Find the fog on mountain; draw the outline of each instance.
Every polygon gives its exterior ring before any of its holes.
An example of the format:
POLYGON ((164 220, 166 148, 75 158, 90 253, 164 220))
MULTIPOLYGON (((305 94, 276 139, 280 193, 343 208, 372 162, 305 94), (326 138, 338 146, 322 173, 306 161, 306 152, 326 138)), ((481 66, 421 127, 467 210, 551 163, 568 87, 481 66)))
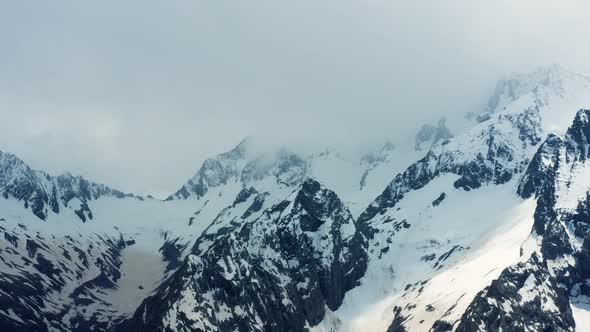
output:
POLYGON ((0 55, 0 143, 0 331, 187 331, 342 332, 365 331, 590 331, 590 80, 585 56, 590 50, 580 38, 589 27, 584 3, 550 4, 537 1, 445 4, 319 2, 273 3, 259 0, 248 4, 153 2, 56 3, 51 5, 3 4, 0 34, 5 47, 0 55))

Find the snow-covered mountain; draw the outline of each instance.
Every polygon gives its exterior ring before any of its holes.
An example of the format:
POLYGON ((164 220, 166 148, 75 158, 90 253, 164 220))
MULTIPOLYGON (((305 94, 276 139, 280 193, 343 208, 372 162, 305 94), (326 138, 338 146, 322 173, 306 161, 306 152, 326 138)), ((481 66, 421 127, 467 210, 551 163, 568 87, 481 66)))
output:
POLYGON ((284 200, 266 209, 263 213, 247 214, 257 203, 258 196, 253 195, 229 208, 219 216, 225 220, 225 227, 216 227, 215 232, 206 231, 196 242, 191 253, 177 272, 161 286, 157 292, 143 303, 132 319, 122 325, 121 330, 134 331, 174 329, 203 331, 210 330, 267 330, 280 331, 303 330, 305 326, 318 324, 324 316, 325 309, 338 309, 346 292, 356 286, 366 269, 366 241, 360 229, 356 228, 354 219, 335 193, 323 187, 315 180, 306 180, 284 200))
MULTIPOLYGON (((330 332, 336 326, 348 331, 369 329, 396 331, 429 331, 470 330, 497 331, 501 325, 505 331, 513 328, 509 309, 504 307, 506 319, 504 325, 484 324, 479 321, 473 325, 465 325, 477 295, 489 301, 489 296, 477 294, 502 275, 506 268, 531 255, 531 241, 527 240, 537 214, 535 199, 530 198, 531 186, 541 180, 539 174, 525 186, 531 166, 539 163, 536 151, 547 149, 546 139, 552 141, 551 133, 569 136, 579 121, 579 109, 590 104, 590 79, 553 66, 528 75, 519 75, 510 82, 522 81, 515 85, 531 87, 517 91, 508 89, 504 94, 498 92, 491 99, 502 99, 504 104, 470 130, 433 147, 427 155, 396 176, 381 195, 359 216, 357 223, 369 225, 375 232, 369 239, 369 261, 367 273, 359 286, 350 292, 339 310, 331 314, 317 329, 330 332), (390 226, 401 222, 408 224, 406 229, 390 226)), ((590 187, 579 180, 567 182, 584 194, 590 187)), ((560 161, 543 158, 543 164, 558 165, 560 161)), ((496 315, 479 308, 489 318, 496 315)), ((525 330, 526 324, 514 330, 525 330)), ((526 315, 519 318, 526 323, 526 315)))
MULTIPOLYGON (((316 151, 303 153, 294 151, 286 147, 263 152, 257 151, 255 139, 247 138, 232 150, 206 160, 193 177, 166 200, 170 201, 191 199, 206 203, 214 196, 209 192, 217 192, 217 197, 229 190, 233 191, 230 197, 235 197, 241 189, 253 187, 260 192, 282 191, 283 196, 308 178, 314 178, 327 187, 337 192, 355 217, 381 192, 390 179, 428 151, 414 148, 414 141, 407 141, 397 144, 387 141, 368 151, 358 154, 343 153, 333 147, 321 148, 316 151)), ((432 144, 437 138, 433 136, 426 139, 432 144)), ((442 123, 443 128, 450 133, 442 123)))
POLYGON ((111 188, 104 185, 91 182, 81 177, 67 173, 57 176, 53 176, 41 171, 33 170, 19 158, 12 154, 0 152, 0 189, 4 199, 15 199, 21 201, 26 209, 30 208, 33 213, 42 220, 47 220, 50 211, 56 214, 65 208, 71 208, 84 223, 87 219, 92 219, 93 215, 88 205, 90 201, 105 197, 114 197, 121 198, 134 196, 111 188))
POLYGON ((419 128, 414 138, 384 142, 359 154, 346 153, 333 146, 303 153, 287 147, 261 152, 253 139, 246 139, 231 150, 205 161, 195 175, 164 201, 132 195, 68 174, 54 176, 32 169, 14 155, 0 152, 0 325, 2 331, 76 331, 99 330, 136 331, 510 331, 568 331, 590 329, 590 273, 585 265, 590 264, 590 166, 590 84, 590 79, 553 65, 530 74, 513 76, 499 82, 486 107, 464 132, 450 132, 444 119, 419 128))

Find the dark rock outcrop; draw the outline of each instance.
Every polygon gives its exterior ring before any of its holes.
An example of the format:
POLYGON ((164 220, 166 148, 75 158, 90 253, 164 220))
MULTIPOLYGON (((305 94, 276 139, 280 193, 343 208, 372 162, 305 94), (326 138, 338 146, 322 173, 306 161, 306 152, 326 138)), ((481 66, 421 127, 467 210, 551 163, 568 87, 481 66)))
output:
POLYGON ((105 310, 98 310, 92 315, 87 315, 85 308, 94 307, 108 308, 112 305, 99 296, 106 290, 116 288, 121 276, 121 254, 132 240, 126 239, 121 235, 117 237, 96 235, 91 237, 67 236, 57 242, 53 239, 46 239, 38 235, 33 238, 27 234, 25 229, 19 228, 12 230, 1 228, 10 242, 0 243, 0 261, 5 266, 11 268, 11 273, 0 272, 0 306, 5 313, 7 308, 13 315, 0 315, 0 331, 46 331, 50 330, 71 331, 107 331, 114 321, 121 319, 121 313, 105 310))
POLYGON ((4 199, 15 199, 23 202, 24 207, 31 210, 33 214, 42 220, 46 220, 50 211, 57 213, 70 205, 73 199, 77 199, 81 206, 73 212, 84 222, 92 218, 92 213, 88 203, 101 197, 107 196, 121 198, 134 196, 103 185, 91 182, 81 177, 67 173, 57 176, 51 176, 41 171, 37 171, 32 169, 20 159, 12 154, 0 152, 0 192, 4 199))
POLYGON ((569 298, 567 289, 561 288, 557 280, 549 273, 546 263, 534 254, 527 262, 517 264, 504 270, 498 279, 493 281, 491 285, 477 295, 461 319, 456 331, 460 332, 475 331, 524 331, 528 329, 543 331, 557 330, 564 331, 572 330, 575 325, 569 304, 569 298))
POLYGON ((459 143, 455 147, 452 142, 445 145, 439 145, 429 151, 425 157, 413 164, 402 173, 397 175, 384 191, 359 217, 359 223, 367 222, 377 215, 396 205, 408 192, 422 188, 437 176, 448 173, 459 175, 459 179, 454 182, 454 187, 466 190, 478 188, 483 184, 488 183, 500 184, 508 182, 517 174, 521 174, 526 166, 526 151, 540 142, 542 136, 539 109, 530 109, 521 113, 500 115, 495 122, 478 129, 469 135, 458 139, 471 142, 478 142, 478 151, 462 151, 463 146, 459 143))
POLYGON ((306 324, 315 325, 323 319, 325 307, 336 310, 342 302, 345 292, 356 286, 365 271, 367 262, 366 241, 360 232, 356 230, 353 218, 335 193, 323 188, 317 181, 307 180, 288 199, 268 209, 257 219, 236 225, 232 231, 225 230, 203 254, 189 255, 178 270, 163 284, 155 295, 145 300, 132 318, 119 326, 120 331, 164 330, 173 328, 183 331, 229 330, 246 331, 303 331, 306 324))
MULTIPOLYGON (((587 194, 573 211, 561 210, 557 208, 558 199, 556 189, 560 180, 558 174, 564 171, 568 172, 586 162, 588 154, 587 134, 590 133, 589 110, 579 110, 563 141, 555 136, 549 136, 536 153, 523 177, 518 189, 519 194, 525 198, 536 196, 538 205, 535 210, 532 236, 536 237, 539 246, 528 259, 504 270, 498 279, 493 281, 491 285, 477 295, 460 320, 457 331, 483 330, 488 331, 521 331, 528 329, 543 331, 574 331, 575 324, 570 306, 571 297, 584 293, 590 276, 588 267, 590 256, 586 239, 590 238, 590 194, 587 194), (584 239, 582 246, 576 245, 578 238, 584 239), (574 238, 568 230, 573 230, 574 238)), ((560 186, 568 185, 560 182, 560 186)))
POLYGON ((419 151, 424 150, 430 149, 434 145, 440 142, 443 142, 453 137, 452 132, 445 126, 446 120, 443 118, 438 121, 437 126, 426 124, 422 126, 416 135, 415 140, 415 150, 419 151))

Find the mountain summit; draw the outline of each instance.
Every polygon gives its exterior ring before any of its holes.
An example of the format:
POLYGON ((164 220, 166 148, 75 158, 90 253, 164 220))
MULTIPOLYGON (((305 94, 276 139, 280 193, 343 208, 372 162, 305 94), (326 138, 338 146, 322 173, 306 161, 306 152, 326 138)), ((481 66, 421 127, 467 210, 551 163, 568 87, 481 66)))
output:
POLYGON ((56 176, 32 169, 15 155, 0 153, 0 331, 311 331, 315 332, 382 331, 569 331, 590 329, 590 209, 590 80, 555 65, 500 81, 478 120, 465 130, 451 133, 444 120, 420 128, 415 137, 394 141, 384 136, 383 142, 354 157, 331 147, 320 147, 305 154, 286 147, 259 154, 247 138, 231 150, 206 160, 192 177, 164 201, 134 196, 68 173, 56 176))
POLYGON ((26 209, 30 208, 33 213, 40 219, 45 220, 49 217, 50 211, 56 214, 65 208, 71 208, 78 217, 84 222, 88 219, 92 219, 92 212, 88 205, 90 201, 107 196, 120 198, 133 196, 101 184, 91 182, 79 176, 74 176, 68 172, 58 176, 51 176, 44 172, 31 169, 27 164, 14 155, 0 151, 0 191, 4 199, 15 199, 22 202, 26 209))

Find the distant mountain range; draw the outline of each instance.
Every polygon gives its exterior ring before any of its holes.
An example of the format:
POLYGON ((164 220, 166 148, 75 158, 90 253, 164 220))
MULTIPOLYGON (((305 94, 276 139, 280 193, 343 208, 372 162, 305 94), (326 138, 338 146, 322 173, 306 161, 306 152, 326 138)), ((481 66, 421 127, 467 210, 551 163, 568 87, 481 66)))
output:
POLYGON ((408 141, 387 141, 357 156, 346 155, 332 147, 318 147, 315 153, 301 154, 288 147, 261 153, 253 139, 246 139, 231 150, 206 160, 193 177, 164 201, 122 192, 68 173, 55 176, 33 169, 13 154, 0 152, 0 331, 309 331, 318 332, 373 331, 590 331, 590 156, 590 79, 554 65, 523 75, 516 75, 499 82, 484 111, 468 115, 466 128, 452 133, 445 118, 423 126, 408 141))

